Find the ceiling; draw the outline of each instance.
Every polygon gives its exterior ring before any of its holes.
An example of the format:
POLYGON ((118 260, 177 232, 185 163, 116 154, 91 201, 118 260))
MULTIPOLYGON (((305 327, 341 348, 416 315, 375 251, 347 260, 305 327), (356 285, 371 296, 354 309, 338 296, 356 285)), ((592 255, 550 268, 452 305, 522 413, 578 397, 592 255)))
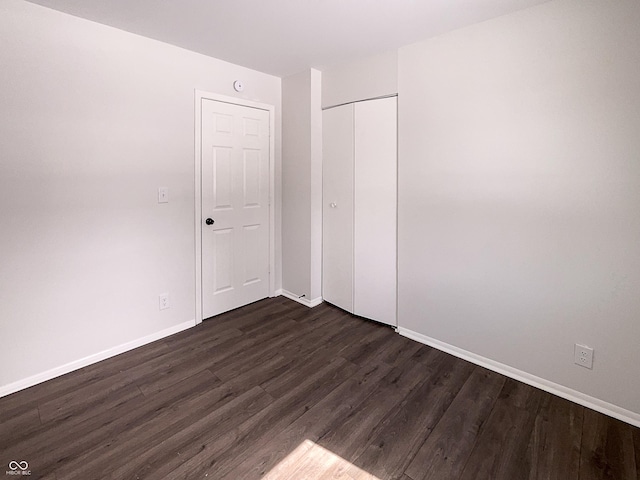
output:
POLYGON ((76 0, 27 0, 34 3, 181 47, 213 57, 282 77, 313 67, 319 68, 386 51, 468 25, 544 3, 549 0, 76 0))

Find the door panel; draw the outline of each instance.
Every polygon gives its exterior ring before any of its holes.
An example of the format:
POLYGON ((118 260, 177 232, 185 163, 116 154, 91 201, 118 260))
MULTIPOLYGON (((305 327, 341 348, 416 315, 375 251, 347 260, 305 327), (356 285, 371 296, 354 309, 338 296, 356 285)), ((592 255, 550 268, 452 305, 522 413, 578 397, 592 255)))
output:
POLYGON ((355 108, 355 138, 354 273, 354 313, 358 315, 392 325, 396 325, 396 241, 397 223, 396 219, 397 191, 397 118, 396 97, 356 103, 355 108))
POLYGON ((244 268, 244 286, 260 281, 260 272, 261 268, 259 252, 260 250, 260 244, 262 237, 261 225, 248 225, 244 227, 243 239, 244 237, 244 250, 245 254, 243 258, 244 268))
POLYGON ((219 293, 233 289, 233 261, 234 253, 233 248, 234 244, 233 237, 233 229, 221 229, 213 231, 213 247, 214 261, 213 265, 214 277, 213 293, 219 293))
POLYGON ((354 111, 353 105, 345 105, 323 111, 323 294, 324 300, 351 312, 353 311, 353 225, 354 149, 353 137, 354 111))
POLYGON ((233 187, 232 180, 232 168, 231 159, 232 149, 228 147, 213 147, 213 187, 213 208, 217 210, 232 208, 232 191, 233 187))
POLYGON ((261 193, 260 183, 261 173, 261 152, 258 150, 244 150, 244 168, 243 172, 244 176, 244 207, 260 207, 261 193))
POLYGON ((211 100, 202 99, 202 130, 202 295, 203 319, 269 296, 269 111, 211 100), (215 222, 208 226, 205 221, 209 217, 215 222))

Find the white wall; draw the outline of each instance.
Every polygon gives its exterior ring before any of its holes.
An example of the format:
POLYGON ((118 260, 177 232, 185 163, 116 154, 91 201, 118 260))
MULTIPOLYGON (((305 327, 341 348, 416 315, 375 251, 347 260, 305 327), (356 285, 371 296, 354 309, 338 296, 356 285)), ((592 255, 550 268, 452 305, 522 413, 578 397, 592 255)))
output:
POLYGON ((282 216, 283 257, 282 261, 283 273, 282 286, 285 294, 297 298, 303 296, 303 303, 310 302, 317 303, 321 297, 322 213, 322 116, 320 104, 321 98, 321 73, 313 68, 303 72, 284 78, 282 84, 283 130, 288 132, 283 139, 282 168, 283 207, 282 216))
POLYGON ((280 174, 280 79, 18 0, 4 0, 0 5, 0 201, 0 339, 0 393, 28 384, 33 379, 47 377, 46 372, 91 356, 143 338, 190 325, 195 315, 194 230, 194 89, 235 96, 231 83, 238 78, 246 84, 242 97, 276 106, 276 169, 280 174), (157 204, 157 187, 169 187, 170 204, 157 204), (169 292, 171 309, 158 311, 158 293, 169 292))
POLYGON ((356 61, 345 64, 332 65, 322 69, 322 108, 368 99, 396 94, 398 86, 397 80, 398 58, 397 50, 384 53, 360 59, 356 61))
POLYGON ((640 423, 640 381, 637 373, 640 362, 640 144, 640 4, 636 1, 558 0, 403 48, 399 52, 399 321, 401 327, 620 408, 624 416, 640 423), (592 371, 573 364, 573 343, 584 343, 596 349, 592 371))

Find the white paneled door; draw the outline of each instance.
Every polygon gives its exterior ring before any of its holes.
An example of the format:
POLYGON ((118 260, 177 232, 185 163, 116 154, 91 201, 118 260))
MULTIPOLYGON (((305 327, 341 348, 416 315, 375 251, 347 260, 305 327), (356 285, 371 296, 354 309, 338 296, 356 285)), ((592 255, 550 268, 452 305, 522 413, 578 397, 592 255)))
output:
POLYGON ((269 293, 269 156, 270 152, 269 111, 235 104, 203 99, 201 124, 202 198, 202 298, 203 318, 210 317, 266 297, 269 293))

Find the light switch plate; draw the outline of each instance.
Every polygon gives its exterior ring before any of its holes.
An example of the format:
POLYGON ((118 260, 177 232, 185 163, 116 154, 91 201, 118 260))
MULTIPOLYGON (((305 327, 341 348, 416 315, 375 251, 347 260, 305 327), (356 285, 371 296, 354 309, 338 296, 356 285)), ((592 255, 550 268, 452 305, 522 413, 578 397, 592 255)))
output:
POLYGON ((158 203, 168 203, 169 201, 169 192, 168 187, 159 187, 158 190, 158 203))

